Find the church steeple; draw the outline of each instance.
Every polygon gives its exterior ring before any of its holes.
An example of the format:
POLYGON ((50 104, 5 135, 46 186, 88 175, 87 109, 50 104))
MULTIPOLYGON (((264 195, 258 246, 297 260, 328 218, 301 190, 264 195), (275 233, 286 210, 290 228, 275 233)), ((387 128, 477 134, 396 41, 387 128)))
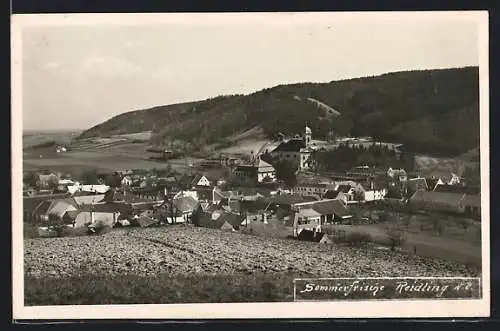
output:
POLYGON ((309 147, 310 143, 311 143, 312 131, 308 125, 307 126, 307 121, 305 127, 304 141, 306 148, 309 147))

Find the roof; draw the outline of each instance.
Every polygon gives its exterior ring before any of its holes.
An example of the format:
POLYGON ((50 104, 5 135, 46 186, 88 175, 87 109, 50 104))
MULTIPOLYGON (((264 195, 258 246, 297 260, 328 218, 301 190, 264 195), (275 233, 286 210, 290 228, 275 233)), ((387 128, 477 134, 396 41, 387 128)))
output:
POLYGON ((436 185, 433 191, 435 192, 452 193, 458 193, 465 194, 476 195, 480 194, 480 188, 475 186, 450 185, 444 184, 438 184, 440 185, 436 185))
POLYGON ((414 178, 408 179, 407 184, 410 188, 416 189, 418 187, 422 187, 426 189, 428 189, 428 187, 427 182, 425 178, 420 177, 418 178, 414 178))
POLYGON ((158 221, 150 217, 144 215, 137 218, 137 223, 142 227, 147 227, 154 224, 158 222, 158 221))
POLYGON ((347 208, 340 200, 334 199, 328 200, 322 200, 317 202, 312 205, 312 208, 317 212, 322 215, 331 214, 341 217, 345 217, 350 216, 349 210, 347 208))
POLYGON ((270 202, 274 204, 285 205, 291 205, 297 203, 307 202, 314 201, 318 201, 313 197, 307 197, 298 195, 290 194, 281 194, 268 198, 270 202))
POLYGON ((441 192, 425 191, 418 191, 410 198, 410 202, 426 202, 431 203, 444 204, 454 206, 458 206, 464 198, 466 194, 456 193, 441 192))
POLYGON ((34 211, 39 214, 54 215, 58 217, 62 217, 67 211, 74 210, 72 211, 78 210, 78 206, 74 200, 75 199, 68 198, 64 199, 59 199, 47 200, 41 203, 34 211))
POLYGON ((27 197, 23 197, 23 210, 26 212, 32 213, 39 204, 44 201, 52 199, 63 198, 69 198, 71 194, 65 193, 63 194, 39 195, 31 196, 27 197))
POLYGON ((182 212, 189 212, 194 210, 198 207, 199 203, 199 202, 190 196, 182 196, 184 197, 177 198, 173 200, 173 203, 177 210, 181 211, 182 212))
POLYGON ((337 189, 337 191, 344 193, 348 193, 351 189, 352 187, 349 185, 339 185, 337 189))
POLYGON ((347 174, 356 174, 369 175, 373 175, 374 173, 374 169, 373 169, 368 166, 357 166, 352 168, 347 171, 347 174))
POLYGON ((198 197, 200 201, 203 200, 212 201, 212 189, 196 189, 198 196, 198 197))
POLYGON ((259 172, 264 172, 273 171, 275 170, 273 166, 267 162, 266 162, 259 158, 259 161, 257 165, 257 168, 259 172))
POLYGON ((242 223, 244 219, 242 216, 230 213, 222 213, 216 221, 222 223, 221 226, 225 222, 229 223, 234 229, 238 230, 242 223))
POLYGON ((132 208, 129 204, 121 203, 116 203, 110 202, 112 203, 102 203, 98 204, 81 206, 79 210, 87 212, 91 211, 107 213, 106 212, 112 213, 115 212, 119 212, 122 214, 128 212, 132 210, 132 208))
POLYGON ((302 230, 301 230, 297 237, 298 240, 303 241, 320 242, 320 241, 326 233, 320 232, 315 232, 311 230, 304 229, 302 230))
POLYGON ((322 215, 313 209, 311 208, 306 208, 304 209, 299 210, 298 214, 303 217, 307 218, 312 217, 319 217, 322 215))
POLYGON ((275 152, 300 152, 301 149, 306 147, 304 142, 303 139, 291 139, 289 140, 281 143, 272 151, 275 152))

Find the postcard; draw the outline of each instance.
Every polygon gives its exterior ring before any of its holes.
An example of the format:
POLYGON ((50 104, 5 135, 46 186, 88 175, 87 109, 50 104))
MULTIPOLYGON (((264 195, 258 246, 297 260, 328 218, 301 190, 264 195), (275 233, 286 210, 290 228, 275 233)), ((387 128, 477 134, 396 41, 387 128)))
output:
POLYGON ((28 14, 12 16, 12 178, 13 318, 25 320, 110 319, 178 319, 457 317, 486 317, 490 315, 488 11, 418 12, 177 13, 149 14, 28 14))

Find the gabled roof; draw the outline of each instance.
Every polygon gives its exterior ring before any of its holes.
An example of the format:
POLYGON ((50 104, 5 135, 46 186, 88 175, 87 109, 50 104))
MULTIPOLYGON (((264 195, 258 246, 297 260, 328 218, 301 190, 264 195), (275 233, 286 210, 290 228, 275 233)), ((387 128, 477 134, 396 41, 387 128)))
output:
POLYGON ((158 222, 158 221, 150 217, 146 216, 142 215, 144 216, 139 216, 136 220, 138 224, 142 227, 147 227, 152 225, 158 222))
POLYGON ((184 197, 177 198, 173 200, 173 203, 177 210, 178 210, 184 213, 185 212, 189 212, 194 210, 199 206, 199 202, 190 196, 182 196, 184 197))
POLYGON ((312 205, 312 208, 317 212, 322 215, 333 214, 339 217, 346 217, 351 216, 347 208, 340 200, 334 199, 328 200, 322 200, 317 202, 312 205))
POLYGON ((480 188, 478 187, 472 186, 452 185, 442 184, 438 184, 440 185, 436 185, 433 191, 435 192, 452 193, 460 193, 467 194, 476 195, 480 193, 480 188))
POLYGON ((314 201, 318 201, 313 197, 308 197, 292 194, 280 194, 275 196, 268 198, 270 202, 274 204, 285 205, 291 205, 297 203, 307 202, 314 201))
POLYGON ((269 171, 273 171, 274 169, 274 167, 270 164, 267 162, 266 162, 259 158, 259 160, 257 164, 257 167, 258 171, 263 172, 269 171))
POLYGON ((61 199, 48 200, 41 203, 34 211, 38 214, 54 215, 58 217, 63 217, 67 211, 73 211, 78 210, 78 206, 74 199, 71 198, 61 199))
POLYGON ((459 206, 461 202, 464 198, 466 194, 456 193, 441 192, 425 191, 418 191, 410 198, 410 202, 423 202, 440 204, 444 204, 452 206, 459 206))
POLYGON ((71 194, 65 193, 63 194, 41 195, 30 196, 28 197, 23 197, 23 210, 26 212, 32 213, 38 205, 42 202, 48 200, 62 198, 69 198, 71 194))
POLYGON ((229 223, 234 229, 238 230, 242 223, 244 219, 242 216, 230 213, 222 213, 221 216, 215 221, 222 223, 221 226, 225 222, 229 223))
POLYGON ((304 142, 303 139, 291 139, 289 140, 281 143, 272 151, 275 152, 300 152, 301 149, 306 147, 304 142))
POLYGON ((307 218, 316 218, 321 216, 321 213, 319 213, 313 209, 311 208, 306 208, 299 210, 298 215, 299 213, 299 216, 307 218))
POLYGON ((419 178, 412 178, 408 179, 407 184, 410 188, 415 189, 419 187, 424 187, 422 188, 428 189, 428 187, 426 179, 421 177, 417 177, 419 178))
POLYGON ((344 193, 347 193, 353 188, 349 185, 339 185, 337 189, 337 191, 344 193))

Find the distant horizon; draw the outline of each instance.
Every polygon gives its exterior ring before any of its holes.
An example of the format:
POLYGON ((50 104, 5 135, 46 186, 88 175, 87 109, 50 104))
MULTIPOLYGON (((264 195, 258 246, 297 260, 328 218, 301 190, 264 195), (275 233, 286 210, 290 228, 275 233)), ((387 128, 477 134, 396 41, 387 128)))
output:
MULTIPOLYGON (((222 94, 211 96, 203 99, 182 101, 168 104, 159 104, 151 107, 126 110, 123 112, 112 116, 105 120, 106 121, 114 117, 131 112, 145 110, 150 110, 157 107, 168 106, 185 103, 198 102, 221 96, 241 95, 246 96, 259 92, 265 89, 271 89, 280 86, 285 85, 308 84, 326 84, 351 80, 382 76, 392 74, 405 72, 426 71, 447 70, 471 68, 480 68, 476 65, 471 65, 469 66, 451 67, 420 69, 413 69, 398 71, 391 71, 378 74, 345 78, 334 80, 313 82, 315 81, 309 81, 297 82, 286 84, 281 84, 263 87, 252 92, 244 93, 222 94)), ((32 133, 68 132, 79 131, 84 131, 89 129, 94 126, 98 125, 103 122, 100 122, 89 127, 79 128, 67 128, 45 129, 23 129, 23 134, 32 133)))

